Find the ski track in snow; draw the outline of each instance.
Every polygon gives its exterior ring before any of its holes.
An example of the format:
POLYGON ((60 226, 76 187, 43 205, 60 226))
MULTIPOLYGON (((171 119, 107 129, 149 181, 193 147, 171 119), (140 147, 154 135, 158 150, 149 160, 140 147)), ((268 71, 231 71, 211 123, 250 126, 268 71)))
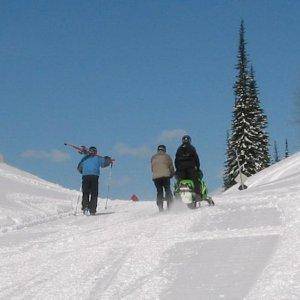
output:
POLYGON ((77 193, 52 184, 47 188, 48 183, 29 174, 0 163, 0 188, 5 193, 0 194, 0 267, 0 299, 192 299, 299 299, 300 239, 299 232, 300 154, 296 154, 247 180, 248 190, 237 192, 236 187, 225 193, 215 197, 216 207, 205 206, 197 210, 189 210, 179 203, 171 212, 159 214, 153 202, 134 203, 120 200, 110 201, 108 210, 104 210, 104 200, 100 202, 99 209, 103 214, 89 217, 72 215, 76 204, 77 193))

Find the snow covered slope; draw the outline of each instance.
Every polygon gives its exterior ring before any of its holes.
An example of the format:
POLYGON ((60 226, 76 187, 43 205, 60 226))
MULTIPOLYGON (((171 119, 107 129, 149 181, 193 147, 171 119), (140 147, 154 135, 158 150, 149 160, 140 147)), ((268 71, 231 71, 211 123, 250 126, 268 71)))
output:
POLYGON ((259 230, 259 225, 263 223, 262 234, 264 233, 276 236, 277 242, 272 248, 272 252, 265 263, 264 269, 258 278, 247 297, 249 299, 300 299, 300 153, 298 153, 273 165, 248 179, 246 183, 249 188, 243 192, 237 191, 237 186, 226 192, 220 200, 230 203, 230 206, 236 203, 240 206, 240 209, 245 210, 245 220, 247 220, 247 227, 254 226, 259 230))
POLYGON ((20 229, 20 228, 49 220, 52 220, 70 213, 74 204, 76 197, 76 192, 68 190, 57 185, 46 181, 26 172, 16 169, 4 163, 0 163, 0 232, 4 232, 13 229, 20 229))
POLYGON ((179 204, 171 212, 159 214, 154 202, 144 202, 110 201, 108 210, 104 210, 104 202, 100 202, 99 215, 92 217, 67 215, 72 209, 75 193, 4 165, 0 165, 0 188, 1 228, 11 228, 0 235, 0 299, 165 299, 300 299, 300 255, 299 251, 300 187, 300 152, 248 179, 248 190, 239 191, 235 188, 215 197, 216 207, 205 207, 192 211, 179 204), (26 221, 61 214, 61 218, 43 222, 26 228, 26 221))

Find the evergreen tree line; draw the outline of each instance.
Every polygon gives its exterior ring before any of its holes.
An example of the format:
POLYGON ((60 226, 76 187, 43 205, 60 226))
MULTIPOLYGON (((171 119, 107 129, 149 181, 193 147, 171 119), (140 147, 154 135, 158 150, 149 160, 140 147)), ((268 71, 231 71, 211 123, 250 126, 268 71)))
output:
POLYGON ((256 82, 254 69, 252 64, 250 65, 246 49, 245 32, 244 24, 242 20, 239 33, 239 45, 237 58, 238 62, 236 67, 237 71, 236 81, 234 86, 235 102, 232 116, 231 129, 227 134, 227 143, 225 169, 223 177, 224 187, 226 189, 232 186, 237 182, 235 180, 238 176, 240 171, 248 177, 262 170, 270 165, 269 144, 269 137, 266 129, 268 124, 267 116, 261 106, 257 84, 256 82))

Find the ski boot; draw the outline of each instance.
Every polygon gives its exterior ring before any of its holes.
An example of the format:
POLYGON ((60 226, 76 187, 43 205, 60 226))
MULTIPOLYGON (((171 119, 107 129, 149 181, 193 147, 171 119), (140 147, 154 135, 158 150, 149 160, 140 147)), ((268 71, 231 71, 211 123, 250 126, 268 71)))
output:
POLYGON ((83 214, 86 216, 90 216, 90 212, 88 208, 84 208, 83 210, 83 214))
POLYGON ((157 206, 159 210, 159 212, 163 212, 163 198, 162 200, 158 199, 156 202, 157 206))
POLYGON ((168 199, 166 200, 167 202, 167 209, 170 210, 172 206, 173 202, 173 197, 172 199, 168 199))

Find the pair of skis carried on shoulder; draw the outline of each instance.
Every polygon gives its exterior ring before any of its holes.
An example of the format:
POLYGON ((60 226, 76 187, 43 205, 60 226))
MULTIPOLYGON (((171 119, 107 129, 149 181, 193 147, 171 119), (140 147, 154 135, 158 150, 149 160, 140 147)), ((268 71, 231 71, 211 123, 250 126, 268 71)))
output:
MULTIPOLYGON (((76 150, 79 154, 84 155, 89 155, 93 154, 95 156, 96 156, 100 157, 105 158, 105 157, 98 154, 94 154, 95 153, 90 152, 89 148, 85 146, 79 146, 72 144, 68 143, 64 143, 65 146, 68 146, 76 150)), ((115 159, 111 158, 111 163, 112 165, 114 161, 115 163, 115 159)))

